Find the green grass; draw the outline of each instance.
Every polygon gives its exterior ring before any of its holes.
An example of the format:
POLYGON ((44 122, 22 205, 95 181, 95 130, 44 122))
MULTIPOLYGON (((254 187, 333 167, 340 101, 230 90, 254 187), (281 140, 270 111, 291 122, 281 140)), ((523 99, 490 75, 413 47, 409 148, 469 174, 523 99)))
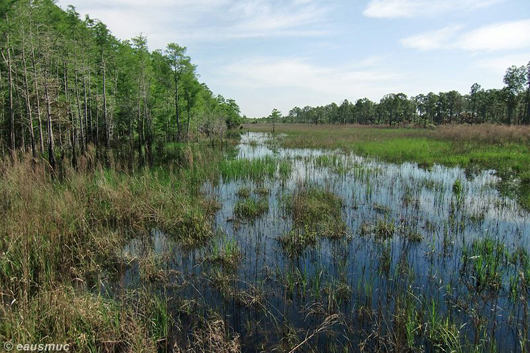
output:
POLYGON ((214 242, 211 249, 211 254, 208 259, 212 262, 217 262, 229 267, 234 268, 242 256, 240 248, 236 240, 232 238, 229 238, 227 234, 223 234, 223 236, 219 240, 219 242, 214 242))
POLYGON ((341 237, 346 234, 346 226, 342 218, 342 209, 343 203, 342 199, 329 190, 317 187, 310 187, 300 186, 288 199, 286 207, 287 212, 291 215, 294 225, 297 227, 312 231, 322 236, 333 238, 341 237))
POLYGON ((234 207, 234 214, 237 219, 246 220, 252 220, 261 216, 267 213, 269 209, 269 203, 267 198, 261 197, 258 199, 248 197, 237 201, 234 207))
MULTIPOLYGON (((520 180, 514 189, 510 183, 501 183, 500 190, 515 197, 526 208, 530 208, 530 128, 524 126, 470 125, 442 126, 432 130, 413 128, 387 128, 368 126, 351 125, 347 126, 331 125, 277 124, 277 132, 288 135, 281 142, 284 147, 294 147, 319 148, 333 150, 338 149, 395 163, 414 162, 428 169, 434 164, 467 168, 490 169, 496 170, 503 181, 520 180)), ((245 126, 252 131, 267 131, 268 125, 251 125, 245 126)), ((328 166, 335 165, 336 160, 322 158, 317 162, 328 166)))
POLYGON ((281 161, 271 157, 265 157, 258 159, 238 159, 226 160, 222 162, 219 167, 220 173, 225 181, 245 179, 246 178, 256 181, 261 181, 267 178, 271 178, 275 176, 277 169, 281 177, 287 177, 291 172, 291 167, 289 162, 282 160, 281 161))

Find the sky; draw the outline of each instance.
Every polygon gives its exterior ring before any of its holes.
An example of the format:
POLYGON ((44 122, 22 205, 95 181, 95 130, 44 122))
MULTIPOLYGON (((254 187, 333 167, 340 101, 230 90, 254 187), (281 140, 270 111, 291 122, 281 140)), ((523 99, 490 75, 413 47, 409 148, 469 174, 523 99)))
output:
POLYGON ((267 117, 275 107, 285 115, 294 107, 326 105, 332 102, 339 104, 345 99, 352 101, 365 97, 378 102, 385 94, 402 92, 410 96, 422 93, 456 90, 467 94, 475 81, 485 88, 502 88, 504 72, 511 65, 526 65, 530 60, 530 0, 147 0, 57 0, 63 9, 72 4, 82 16, 86 14, 105 23, 117 38, 124 40, 143 34, 148 37, 150 50, 163 49, 171 42, 187 47, 187 52, 197 66, 201 81, 206 83, 214 93, 237 100, 243 114, 249 117, 267 117))

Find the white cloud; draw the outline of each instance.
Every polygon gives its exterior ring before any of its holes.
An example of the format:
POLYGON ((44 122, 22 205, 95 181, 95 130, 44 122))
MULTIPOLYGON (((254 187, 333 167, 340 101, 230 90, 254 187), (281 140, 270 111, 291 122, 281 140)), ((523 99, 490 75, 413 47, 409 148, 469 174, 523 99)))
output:
MULTIPOLYGON (((387 84, 401 76, 387 69, 369 65, 373 59, 364 60, 358 65, 335 67, 319 66, 311 63, 305 58, 256 58, 233 63, 225 67, 223 71, 232 78, 231 84, 240 87, 245 87, 257 89, 266 88, 294 88, 307 89, 324 94, 340 97, 356 92, 360 94, 368 94, 367 91, 373 91, 374 87, 379 86, 383 83, 387 84)), ((389 89, 388 85, 385 90, 389 89)))
POLYGON ((89 13, 91 17, 101 19, 118 38, 127 39, 136 36, 141 32, 147 35, 154 48, 162 48, 169 42, 186 43, 192 41, 215 41, 240 38, 319 35, 326 32, 324 20, 329 8, 324 5, 315 3, 310 0, 153 0, 115 0, 111 2, 100 0, 58 0, 63 7, 71 3, 82 13, 89 13))
POLYGON ((243 112, 252 117, 257 117, 269 114, 273 106, 287 114, 292 107, 327 105, 332 102, 339 103, 344 99, 354 100, 365 97, 372 99, 378 99, 385 94, 392 91, 399 91, 401 83, 407 81, 402 73, 396 73, 391 69, 382 67, 390 65, 381 57, 371 56, 352 64, 336 66, 317 64, 306 58, 256 57, 252 59, 240 60, 220 68, 214 82, 222 83, 227 90, 237 90, 237 100, 243 112))
POLYGON ((463 27, 460 25, 450 25, 439 30, 424 33, 412 36, 401 40, 401 42, 405 47, 409 47, 414 48, 421 50, 428 50, 437 49, 449 46, 449 41, 454 38, 456 34, 463 27))
POLYGON ((485 26, 461 34, 463 26, 459 25, 451 25, 435 31, 418 34, 401 40, 402 46, 414 48, 421 50, 446 49, 459 49, 469 51, 487 51, 510 50, 530 48, 530 19, 518 21, 498 23, 485 26))
POLYGON ((485 26, 469 32, 461 36, 456 45, 463 49, 475 51, 478 50, 488 50, 490 51, 508 49, 518 49, 530 47, 530 19, 525 20, 501 23, 485 26))
POLYGON ((505 0, 371 0, 367 7, 364 11, 364 15, 368 17, 381 18, 401 18, 424 17, 429 17, 454 12, 467 12, 482 8, 486 8, 505 0))

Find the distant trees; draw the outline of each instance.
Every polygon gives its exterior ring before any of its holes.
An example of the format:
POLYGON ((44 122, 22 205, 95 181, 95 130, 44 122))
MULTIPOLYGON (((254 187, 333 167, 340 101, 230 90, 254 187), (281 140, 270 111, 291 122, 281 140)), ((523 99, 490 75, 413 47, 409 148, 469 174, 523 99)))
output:
MULTIPOLYGON (((367 98, 359 99, 355 103, 345 100, 338 106, 334 103, 325 106, 300 108, 296 107, 290 110, 288 114, 281 119, 282 122, 290 122, 320 124, 378 124, 395 125, 414 124, 422 126, 432 125, 466 123, 471 124, 488 123, 517 124, 530 124, 530 61, 527 66, 513 66, 507 69, 504 79, 505 87, 501 89, 490 89, 484 90, 477 82, 471 86, 469 94, 463 95, 454 90, 447 92, 420 94, 416 96, 408 97, 403 93, 393 93, 385 95, 379 102, 373 102, 367 98)), ((271 120, 269 115, 265 121, 271 120)))
POLYGON ((72 6, 63 12, 52 0, 11 0, 2 2, 0 12, 0 152, 30 151, 35 156, 45 156, 54 170, 60 158, 67 156, 76 166, 78 157, 86 153, 90 145, 94 146, 97 156, 104 165, 111 162, 111 153, 116 157, 139 161, 140 165, 152 163, 155 145, 173 141, 188 141, 192 133, 203 133, 212 136, 241 123, 240 110, 235 102, 213 94, 204 83, 200 83, 196 68, 186 54, 186 48, 170 43, 164 51, 149 52, 146 36, 140 35, 128 41, 117 40, 102 22, 89 18, 82 19, 72 6))

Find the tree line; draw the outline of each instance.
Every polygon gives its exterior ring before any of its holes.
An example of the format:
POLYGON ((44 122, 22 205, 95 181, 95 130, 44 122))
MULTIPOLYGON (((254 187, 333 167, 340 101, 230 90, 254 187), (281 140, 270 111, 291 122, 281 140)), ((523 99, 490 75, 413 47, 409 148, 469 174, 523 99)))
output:
POLYGON ((345 100, 338 106, 335 102, 325 106, 312 107, 308 106, 303 108, 295 107, 285 116, 278 118, 278 112, 267 117, 251 121, 324 124, 372 124, 405 125, 412 124, 421 126, 464 123, 471 124, 489 123, 506 124, 530 124, 530 61, 527 66, 513 66, 507 69, 504 79, 505 86, 501 89, 484 89, 477 83, 472 85, 469 93, 464 95, 454 90, 447 92, 421 94, 409 97, 405 93, 389 94, 385 95, 378 103, 365 98, 352 102, 345 100))
POLYGON ((213 138, 240 124, 240 109, 234 100, 213 94, 206 84, 200 82, 196 69, 184 47, 172 42, 163 50, 149 51, 146 37, 142 35, 123 41, 114 37, 105 24, 87 16, 83 20, 71 5, 65 12, 51 0, 5 0, 0 5, 0 153, 13 155, 18 151, 31 151, 34 157, 45 156, 54 169, 58 158, 67 156, 75 166, 78 158, 93 147, 99 160, 107 164, 110 156, 137 161, 140 166, 152 164, 155 149, 168 143, 185 143, 194 136, 205 135, 213 138))

